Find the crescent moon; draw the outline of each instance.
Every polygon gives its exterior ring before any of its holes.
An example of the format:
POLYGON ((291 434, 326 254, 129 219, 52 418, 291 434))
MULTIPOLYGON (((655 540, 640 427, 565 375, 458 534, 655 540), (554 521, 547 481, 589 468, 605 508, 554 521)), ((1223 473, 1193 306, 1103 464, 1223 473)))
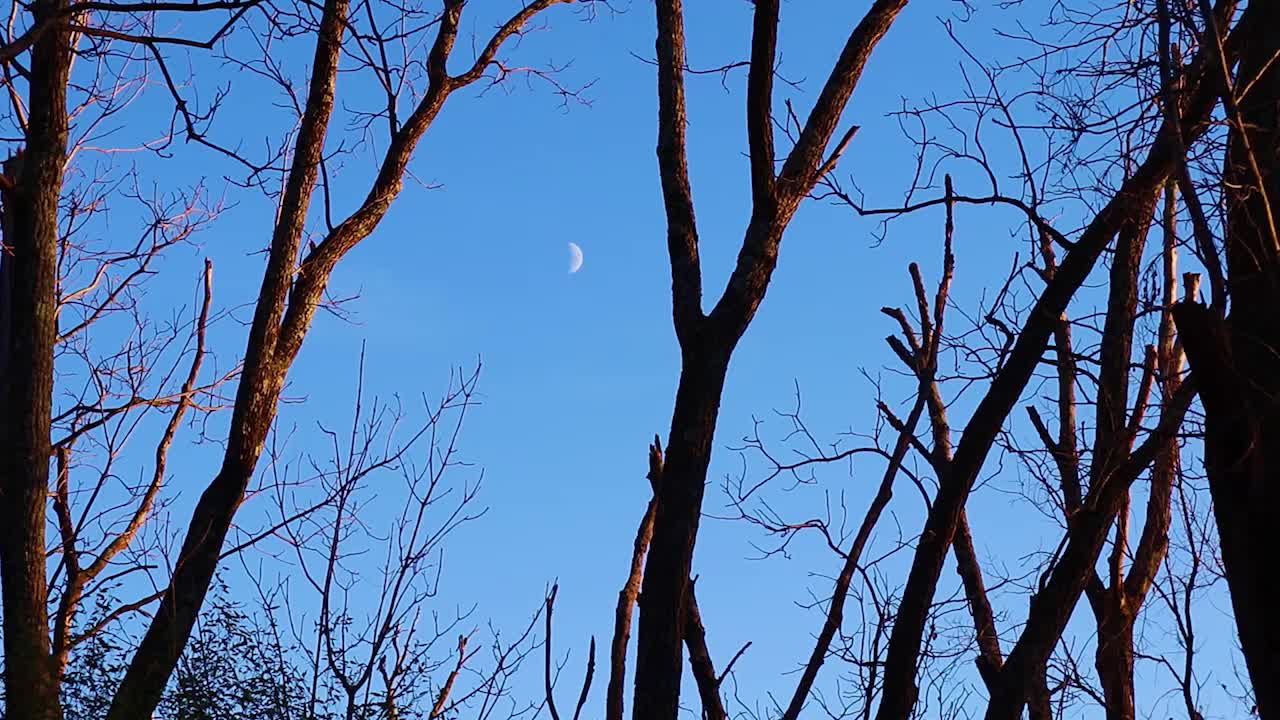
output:
POLYGON ((570 274, 576 273, 581 267, 583 263, 583 254, 581 248, 573 242, 568 242, 569 258, 569 268, 568 270, 570 274))

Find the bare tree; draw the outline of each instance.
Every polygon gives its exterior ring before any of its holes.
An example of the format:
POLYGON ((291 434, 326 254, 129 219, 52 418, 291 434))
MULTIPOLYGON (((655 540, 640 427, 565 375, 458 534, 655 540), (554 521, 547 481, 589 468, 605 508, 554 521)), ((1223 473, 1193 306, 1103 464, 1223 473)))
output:
POLYGON ((222 463, 196 505, 183 542, 157 592, 121 607, 115 616, 146 610, 151 617, 107 716, 124 720, 151 716, 191 632, 270 431, 284 384, 340 259, 374 232, 401 190, 415 149, 454 92, 477 83, 499 82, 515 72, 532 72, 556 84, 544 70, 511 68, 500 59, 503 48, 546 9, 569 0, 534 0, 503 20, 465 59, 456 54, 465 2, 446 0, 441 7, 328 0, 320 5, 234 0, 180 5, 163 2, 113 4, 44 0, 29 6, 14 5, 1 55, 16 149, 0 182, 4 195, 4 251, 0 266, 0 435, 0 495, 4 496, 0 562, 3 573, 6 715, 11 720, 60 718, 59 683, 68 649, 84 636, 71 634, 75 610, 107 567, 130 556, 166 482, 165 457, 186 412, 230 406, 222 463), (198 193, 160 203, 135 192, 154 212, 138 247, 119 253, 78 241, 74 230, 105 207, 102 199, 125 193, 105 183, 67 183, 78 153, 89 152, 95 122, 119 112, 142 87, 166 88, 173 101, 173 127, 142 146, 168 154, 172 139, 193 141, 237 164, 248 175, 242 184, 269 189, 278 204, 261 284, 242 360, 234 371, 209 379, 201 372, 211 287, 207 270, 200 310, 166 335, 187 347, 134 342, 115 358, 121 367, 147 369, 146 376, 94 389, 57 412, 59 356, 83 353, 84 328, 130 306, 130 287, 147 277, 149 261, 212 218, 198 193), (296 131, 275 141, 265 161, 251 159, 234 143, 219 142, 210 125, 224 99, 221 90, 202 106, 187 97, 170 55, 184 49, 211 50, 231 65, 274 83, 296 115, 296 131), (77 490, 76 439, 106 426, 130 428, 128 415, 166 409, 170 418, 157 441, 150 481, 129 491, 123 520, 89 547, 83 524, 95 511, 70 505, 98 495, 77 490), (384 89, 384 106, 356 116, 367 138, 378 140, 377 173, 347 213, 331 204, 329 160, 348 147, 333 135, 340 71, 349 63, 384 89), (303 92, 270 50, 300 37, 310 43, 312 58, 303 92), (200 38, 166 33, 173 15, 190 16, 213 30, 200 38), (45 535, 51 482, 59 536, 55 571, 45 535), (214 390, 233 375, 237 382, 234 399, 223 402, 214 390), (166 349, 184 359, 167 371, 157 353, 166 349), (123 61, 145 68, 133 79, 118 69, 123 61), (52 577, 56 611, 52 619, 48 610, 52 577), (58 427, 67 427, 68 438, 54 441, 58 427))
MULTIPOLYGON (((1177 298, 1177 246, 1188 245, 1209 276, 1215 299, 1222 295, 1215 252, 1206 252, 1204 208, 1187 178, 1193 151, 1213 155, 1218 124, 1215 112, 1226 91, 1227 127, 1234 128, 1229 69, 1268 27, 1266 10, 1223 2, 1192 14, 1179 10, 1181 48, 1191 48, 1184 63, 1158 7, 1122 8, 1115 25, 1078 20, 1088 39, 1066 48, 1111 48, 1117 35, 1135 39, 1136 54, 1117 63, 1083 64, 1068 73, 1133 89, 1138 99, 1131 117, 1120 112, 1095 124, 1069 117, 1048 127, 1076 139, 1095 133, 1114 142, 1109 153, 1049 145, 1049 161, 1033 167, 1008 104, 997 92, 967 103, 1002 116, 1020 162, 1021 195, 1003 192, 977 132, 969 145, 943 149, 944 159, 976 163, 992 181, 989 194, 953 192, 925 199, 915 197, 933 176, 922 158, 918 185, 902 206, 871 208, 826 176, 820 193, 853 206, 861 215, 893 217, 945 205, 1001 206, 1021 212, 1034 250, 1032 262, 1016 266, 992 307, 979 309, 979 331, 996 333, 991 347, 951 346, 988 367, 986 375, 955 378, 966 385, 987 384, 953 448, 947 404, 937 391, 933 325, 941 332, 950 262, 932 309, 917 268, 912 268, 918 331, 901 311, 889 310, 905 334, 890 345, 906 366, 919 393, 905 421, 882 404, 881 417, 937 476, 933 492, 917 480, 927 513, 885 650, 858 660, 873 672, 863 709, 885 719, 935 713, 950 705, 945 693, 926 702, 918 686, 930 663, 946 660, 935 644, 938 620, 952 599, 940 595, 940 573, 953 551, 990 718, 1019 718, 1029 703, 1032 717, 1051 717, 1070 691, 1092 694, 1112 717, 1135 717, 1134 664, 1140 654, 1134 632, 1167 553, 1173 499, 1181 494, 1180 435, 1201 378, 1183 375, 1171 312, 1177 298), (1055 379, 1058 428, 1051 429, 1033 408, 1032 423, 1056 471, 1050 494, 1057 499, 1063 533, 1056 550, 1043 558, 1027 596, 1030 611, 1006 650, 964 508, 994 446, 1013 452, 1027 452, 1006 439, 1013 409, 1047 365, 1055 379), (1098 345, 1082 351, 1071 340, 1072 321, 1069 309, 1106 254, 1113 260, 1105 276, 1105 311, 1096 314, 1098 345), (1088 597, 1099 631, 1095 652, 1096 686, 1081 682, 1074 645, 1054 656, 1081 596, 1088 597), (1048 176, 1054 154, 1121 169, 1113 185, 1102 171, 1097 184, 1045 188, 1036 174, 1048 176), (1161 263, 1154 295, 1143 296, 1141 282, 1148 235, 1163 194, 1161 263), (1078 231, 1047 218, 1054 193, 1082 201, 1089 212, 1078 231), (1144 475, 1151 478, 1140 533, 1131 520, 1132 488, 1144 475), (1001 308, 1013 282, 1039 285, 1029 306, 1001 308), (1152 312, 1147 304, 1158 306, 1159 327, 1149 348, 1137 344, 1138 321, 1152 312), (1090 387, 1091 438, 1083 438, 1075 410, 1081 385, 1090 387), (1180 189, 1192 234, 1180 242, 1175 186, 1180 189), (927 409, 931 442, 915 437, 915 429, 927 409), (1232 28, 1211 42, 1199 40, 1204 28, 1232 28)), ((749 497, 774 477, 796 474, 805 466, 867 455, 888 459, 891 468, 863 523, 874 527, 878 508, 887 502, 901 456, 880 443, 782 462, 752 440, 769 465, 765 482, 730 486, 730 499, 743 518, 786 544, 799 533, 813 531, 848 563, 824 608, 829 623, 801 677, 811 678, 828 655, 821 639, 840 635, 840 611, 850 590, 849 576, 866 571, 868 562, 841 547, 848 541, 825 520, 787 521, 770 508, 748 510, 749 497)), ((669 486, 662 485, 640 602, 644 618, 649 575, 661 567, 663 597, 670 598, 672 585, 686 585, 688 567, 667 563, 675 548, 659 545, 669 486)), ((682 228, 693 227, 686 179, 668 172, 683 160, 663 163, 669 222, 674 198, 682 228)), ((680 331, 680 277, 692 254, 672 254, 677 327, 684 352, 681 393, 691 375, 688 334, 680 331)), ((1189 715, 1197 714, 1191 668, 1176 673, 1189 715)), ((660 78, 684 66, 679 53, 662 68, 663 35, 683 41, 678 27, 659 36, 660 78)), ((638 661, 643 669, 649 652, 660 651, 664 667, 671 667, 672 645, 646 646, 642 637, 638 661)), ((792 704, 771 714, 792 718, 810 695, 803 679, 792 704)), ((1258 176, 1261 165, 1244 154, 1238 168, 1258 176)), ((695 515, 681 534, 681 550, 692 545, 695 515)), ((652 688, 637 677, 637 712, 652 688)), ((679 636, 681 624, 667 616, 667 638, 679 636)), ((1048 57, 1064 47, 1033 39, 1048 57)), ((1270 73, 1276 53, 1270 52, 1256 67, 1270 73)), ((643 555, 643 523, 632 568, 643 555)), ((1183 632, 1180 642, 1189 658, 1195 651, 1183 632)), ((668 447, 666 474, 671 475, 675 449, 668 447)), ((1044 98, 1051 91, 1040 85, 1028 94, 1044 98)), ((1188 280, 1187 298, 1196 298, 1198 285, 1188 280)), ((701 506, 700 491, 687 506, 701 506)), ((739 272, 751 258, 740 254, 739 272)))
POLYGON ((473 607, 447 612, 431 606, 444 579, 444 543, 457 529, 485 514, 476 501, 480 486, 479 475, 454 477, 468 469, 458 453, 463 424, 474 402, 480 371, 457 371, 443 397, 420 410, 421 420, 409 423, 413 414, 398 400, 383 401, 365 396, 362 367, 350 428, 344 434, 325 427, 329 457, 309 461, 321 499, 300 509, 289 493, 277 492, 280 536, 302 582, 284 595, 290 626, 298 639, 310 689, 304 718, 332 709, 342 718, 455 717, 464 708, 479 718, 518 718, 532 715, 539 706, 512 696, 511 680, 535 647, 533 635, 539 614, 515 637, 505 640, 495 632, 491 643, 480 638, 473 607), (387 507, 382 479, 389 475, 400 477, 407 500, 396 510, 387 507), (381 554, 380 567, 369 560, 381 554), (337 700, 326 697, 332 688, 337 700), (487 649, 492 658, 479 657, 487 649))
POLYGON ((681 350, 681 373, 677 391, 641 592, 633 718, 675 718, 678 713, 691 567, 721 395, 732 353, 763 299, 776 263, 783 234, 801 201, 834 166, 856 131, 856 125, 843 132, 833 149, 827 150, 871 52, 906 4, 905 0, 877 0, 850 34, 810 114, 803 124, 792 117, 780 122, 795 130, 793 149, 781 160, 775 154, 774 83, 780 1, 762 0, 755 4, 747 86, 746 115, 749 143, 752 208, 736 267, 710 314, 703 311, 697 228, 687 165, 685 88, 686 54, 681 0, 659 0, 656 5, 659 120, 657 153, 666 214, 668 250, 671 264, 674 326, 681 350))
MULTIPOLYGON (((988 389, 966 425, 947 473, 941 475, 897 614, 886 660, 884 695, 877 714, 882 718, 909 716, 917 698, 915 679, 925 629, 947 551, 957 534, 967 497, 1016 400, 1022 395, 1063 312, 1113 238, 1135 238, 1144 233, 1159 193, 1182 161, 1184 144, 1206 132, 1218 92, 1208 51, 1198 53, 1178 74, 1185 86, 1179 122, 1163 122, 1146 154, 1075 239, 1069 240, 1038 214, 1034 201, 994 195, 982 198, 958 196, 954 202, 1005 203, 1027 211, 1031 226, 1045 241, 1067 248, 1019 330, 1012 333, 988 389)), ((1179 424, 1194 385, 1188 380, 1154 435, 1130 452, 1122 447, 1093 459, 1089 492, 1071 523, 1071 532, 1033 600, 1028 621, 1001 668, 998 682, 988 683, 992 696, 987 717, 1019 717, 1031 686, 1038 680, 1087 582, 1127 488, 1179 424)), ((1112 413, 1112 428, 1125 428, 1123 386, 1100 390, 1099 414, 1112 413), (1105 392, 1115 397, 1107 411, 1105 392)), ((1128 351, 1118 346, 1101 364, 1127 376, 1128 351)), ((1242 33, 1259 32, 1252 7, 1237 23, 1242 33)), ((1112 285, 1113 301, 1125 304, 1132 282, 1126 279, 1119 287, 1112 285)), ((941 197, 886 211, 897 213, 944 203, 941 197)), ((1099 435, 1108 435, 1107 443, 1131 434, 1106 432, 1099 421, 1099 435)), ((1230 6, 1215 9, 1225 25, 1230 24, 1230 6)), ((1116 265, 1132 268, 1133 261, 1116 265)), ((1123 334, 1108 341, 1120 342, 1123 334)))
MULTIPOLYGON (((1161 69, 1153 98, 1164 110, 1152 119, 1159 124, 1143 160, 1130 160, 1121 188, 1091 203, 1102 207, 1077 238, 1069 241, 1038 213, 1044 197, 1032 183, 1030 197, 1005 198, 997 191, 977 202, 1009 204, 1028 213, 1029 225, 1045 250, 1045 264, 1038 272, 1046 285, 1017 331, 1007 331, 991 385, 969 421, 950 467, 937 470, 939 481, 894 624, 879 718, 909 715, 917 701, 916 679, 922 658, 925 625, 933 606, 947 545, 964 546, 964 504, 991 447, 1004 430, 1012 404, 1024 392, 1048 340, 1052 337, 1058 381, 1058 430, 1053 434, 1035 413, 1031 418, 1055 463, 1066 532, 1032 594, 1029 614, 995 679, 983 676, 991 695, 986 717, 1020 718, 1025 704, 1044 688, 1046 668, 1082 593, 1087 596, 1098 623, 1096 666, 1101 687, 1098 698, 1110 717, 1133 717, 1134 624, 1166 553, 1172 492, 1178 473, 1178 447, 1174 438, 1197 384, 1191 377, 1182 380, 1170 313, 1176 298, 1176 208, 1171 188, 1166 191, 1162 316, 1158 347, 1149 350, 1135 395, 1129 379, 1142 245, 1161 189, 1182 186, 1195 234, 1205 235, 1205 221, 1187 173, 1188 148, 1214 129, 1212 112, 1232 86, 1225 69, 1235 63, 1232 53, 1254 45, 1267 23, 1260 9, 1251 6, 1236 20, 1230 3, 1215 8, 1201 7, 1197 15, 1206 38, 1188 64, 1175 66, 1169 38, 1168 16, 1154 8, 1131 18, 1132 26, 1160 36, 1158 64, 1147 49, 1144 65, 1161 69), (1097 355, 1080 356, 1072 345, 1066 309, 1103 249, 1114 239, 1115 247, 1106 289, 1109 294, 1097 355), (1095 366, 1094 435, 1087 465, 1082 464, 1075 409, 1081 357, 1095 366), (1134 547, 1129 544, 1129 486, 1153 460, 1152 484, 1141 536, 1134 547), (1158 422, 1144 443, 1134 444, 1156 376, 1163 400, 1158 422), (1054 244, 1068 250, 1060 264, 1051 256, 1054 244), (1102 559, 1108 570, 1100 577, 1096 565, 1102 559), (1235 27, 1224 40, 1217 28, 1235 27), (1109 538, 1111 555, 1101 557, 1109 538)), ((1216 255, 1211 243, 1196 237, 1198 253, 1216 290, 1216 255)), ((948 196, 887 210, 896 214, 956 200, 948 196)), ((1024 147, 1018 139, 1024 165, 1023 182, 1034 183, 1024 147)), ((872 212, 835 188, 835 193, 865 213, 872 212)), ((1088 69, 1095 77, 1111 74, 1109 67, 1088 69)), ((1121 29, 1096 22, 1112 38, 1121 29)), ((999 95, 989 104, 1008 113, 999 95)), ((1230 99, 1223 102, 1230 125, 1233 112, 1230 99)), ((1191 672, 1180 673, 1185 696, 1191 672)), ((1197 297, 1197 283, 1190 282, 1187 298, 1197 297)), ((1198 23, 1188 18, 1189 33, 1194 39, 1198 23)), ((1032 703, 1032 716, 1045 714, 1032 703)), ((1198 712, 1189 698, 1188 713, 1198 712)), ((1045 53, 1058 52, 1049 42, 1045 53)))

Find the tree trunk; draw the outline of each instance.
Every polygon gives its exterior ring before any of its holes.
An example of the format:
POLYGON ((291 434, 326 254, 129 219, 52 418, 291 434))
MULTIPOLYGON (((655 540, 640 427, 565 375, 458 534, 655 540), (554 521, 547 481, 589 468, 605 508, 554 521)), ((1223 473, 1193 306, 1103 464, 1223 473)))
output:
POLYGON ((170 584, 152 622, 138 647, 124 680, 115 695, 108 716, 109 720, 146 720, 157 705, 189 637, 214 575, 228 528, 225 518, 232 517, 252 474, 252 467, 231 472, 225 467, 200 497, 194 513, 170 584))
POLYGON ((643 720, 678 717, 683 652, 683 632, 693 551, 697 533, 709 459, 727 367, 728 353, 715 350, 686 351, 678 389, 667 447, 652 540, 639 601, 640 611, 633 718, 643 720))
POLYGON ((682 0, 655 1, 657 27, 656 48, 659 112, 657 153, 667 224, 667 242, 672 274, 673 323, 682 350, 682 365, 649 556, 641 589, 634 716, 638 720, 674 720, 678 717, 683 641, 690 571, 715 426, 730 355, 763 300, 776 264, 782 235, 794 211, 819 180, 835 166, 857 128, 849 128, 831 150, 827 149, 872 51, 904 6, 907 0, 876 0, 849 36, 778 175, 773 139, 772 84, 775 68, 779 0, 755 1, 747 98, 749 147, 752 172, 752 210, 737 264, 722 295, 709 315, 703 313, 697 229, 687 163, 684 75, 687 69, 682 0))
POLYGON ((1106 703, 1106 720, 1135 720, 1134 685, 1133 617, 1113 599, 1115 594, 1110 592, 1100 623, 1094 663, 1101 682, 1106 703))
POLYGON ((1027 700, 1028 720, 1054 720, 1052 709, 1052 699, 1047 680, 1047 667, 1043 665, 1036 669, 1027 700))
POLYGON ((253 474, 276 411, 284 380, 308 326, 305 320, 293 328, 293 336, 285 334, 286 320, 304 299, 285 302, 303 281, 304 272, 295 268, 305 220, 335 99, 336 76, 349 0, 326 0, 314 50, 308 100, 296 141, 294 158, 276 226, 246 349, 222 466, 201 496, 192 517, 168 587, 112 701, 107 720, 142 720, 153 713, 194 626, 220 559, 222 545, 253 474))
POLYGON ((1280 65, 1272 61, 1280 49, 1280 1, 1268 0, 1250 5, 1262 30, 1243 43, 1235 88, 1251 87, 1238 104, 1238 115, 1229 134, 1224 183, 1227 193, 1227 230, 1225 239, 1231 314, 1225 323, 1191 298, 1177 307, 1174 314, 1190 365, 1204 379, 1202 393, 1205 415, 1205 463, 1237 627, 1260 718, 1280 718, 1280 575, 1276 570, 1276 525, 1280 511, 1280 487, 1274 475, 1280 464, 1280 402, 1280 313, 1280 251, 1271 226, 1280 204, 1280 65), (1240 127, 1248 128, 1247 146, 1240 127))
MULTIPOLYGON (((6 720, 54 720, 62 716, 59 698, 59 674, 51 654, 47 607, 45 526, 51 448, 50 431, 58 305, 58 202, 62 185, 68 135, 66 90, 71 54, 65 24, 49 29, 34 45, 31 59, 28 127, 25 147, 13 189, 5 195, 5 273, 8 296, 0 299, 4 307, 7 357, 0 364, 0 483, 0 578, 3 590, 6 720)), ((64 3, 45 0, 33 6, 34 22, 40 22, 62 11, 64 3)))

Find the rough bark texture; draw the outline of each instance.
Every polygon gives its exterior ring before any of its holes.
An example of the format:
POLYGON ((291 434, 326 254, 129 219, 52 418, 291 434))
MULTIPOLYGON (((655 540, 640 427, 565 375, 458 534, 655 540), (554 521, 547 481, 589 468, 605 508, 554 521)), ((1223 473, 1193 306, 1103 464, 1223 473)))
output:
POLYGON ((685 626, 685 640, 689 655, 689 661, 702 704, 702 720, 727 720, 728 716, 720 696, 720 679, 717 673, 706 642, 706 631, 697 602, 694 582, 690 582, 689 589, 688 609, 685 626))
MULTIPOLYGON (((61 717, 58 670, 51 654, 47 606, 45 520, 51 456, 50 431, 58 305, 58 205, 67 151, 68 129, 66 85, 72 55, 65 25, 56 25, 37 40, 31 55, 28 132, 14 188, 5 194, 4 260, 7 295, 1 298, 7 333, 0 388, 0 568, 3 596, 6 701, 5 716, 9 720, 50 720, 61 717)), ((37 24, 61 12, 64 2, 43 0, 32 7, 37 24)))
POLYGON ((1135 698, 1133 678, 1134 664, 1134 618, 1119 603, 1107 606, 1106 613, 1098 620, 1098 633, 1095 665, 1102 686, 1107 720, 1132 720, 1135 716, 1135 698))
POLYGON ((1205 413, 1205 462, 1237 627, 1260 718, 1280 718, 1280 585, 1280 573, 1276 573, 1276 527, 1280 504, 1280 488, 1274 472, 1280 463, 1280 316, 1280 250, 1267 222, 1268 212, 1280 207, 1280 65, 1273 61, 1280 48, 1280 1, 1264 0, 1249 5, 1263 31, 1254 33, 1242 45, 1235 88, 1251 85, 1248 94, 1238 100, 1239 124, 1232 124, 1224 173, 1227 201, 1225 244, 1231 313, 1225 321, 1190 297, 1175 309, 1178 331, 1192 369, 1203 379, 1201 392, 1205 413), (1261 188, 1253 169, 1261 173, 1261 188), (1248 145, 1240 127, 1248 133, 1248 145))
POLYGON ((657 488, 662 476, 663 457, 659 438, 655 438, 649 449, 649 471, 647 475, 654 493, 647 506, 636 533, 628 577, 621 591, 615 611, 615 621, 610 654, 610 674, 606 695, 605 720, 622 720, 624 713, 624 686, 627 648, 631 634, 632 614, 640 589, 644 566, 644 561, 652 535, 654 519, 657 506, 657 488))

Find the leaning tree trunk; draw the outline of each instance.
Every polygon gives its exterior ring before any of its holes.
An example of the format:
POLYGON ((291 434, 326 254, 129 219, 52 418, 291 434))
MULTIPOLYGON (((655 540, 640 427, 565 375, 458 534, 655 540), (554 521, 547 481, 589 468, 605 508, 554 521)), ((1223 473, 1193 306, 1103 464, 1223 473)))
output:
POLYGON ((453 92, 484 78, 507 40, 520 36, 533 18, 548 8, 572 0, 530 0, 494 31, 467 69, 457 76, 449 73, 449 63, 459 32, 466 0, 445 0, 425 63, 428 84, 409 116, 391 133, 376 175, 362 204, 299 257, 312 196, 316 187, 336 101, 344 34, 349 26, 350 0, 324 0, 315 44, 308 96, 295 141, 295 149, 274 231, 246 351, 222 466, 194 509, 171 581, 114 698, 107 720, 131 720, 148 717, 154 710, 185 646, 215 573, 225 540, 264 446, 285 381, 322 301, 332 272, 345 255, 374 232, 401 191, 413 153, 453 92))

